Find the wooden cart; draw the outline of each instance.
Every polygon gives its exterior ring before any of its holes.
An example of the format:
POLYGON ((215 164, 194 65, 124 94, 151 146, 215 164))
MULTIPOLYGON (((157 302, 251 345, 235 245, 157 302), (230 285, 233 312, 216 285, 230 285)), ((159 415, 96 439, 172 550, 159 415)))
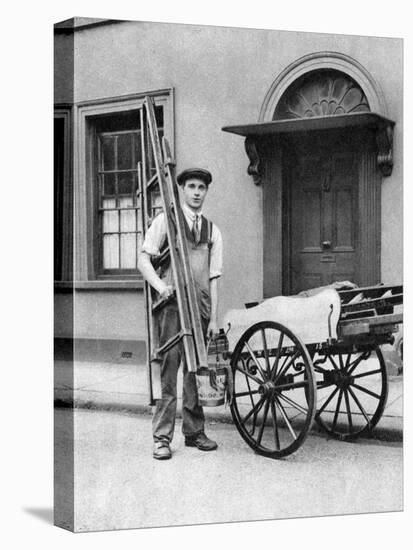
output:
POLYGON ((234 421, 241 436, 254 451, 267 457, 280 458, 294 452, 302 445, 315 421, 329 436, 342 440, 351 440, 370 433, 382 416, 386 404, 388 389, 386 366, 380 345, 394 343, 394 334, 402 320, 402 313, 396 311, 402 303, 403 286, 379 286, 343 291, 328 290, 323 301, 309 298, 281 298, 283 315, 280 323, 276 310, 272 316, 260 305, 247 310, 246 319, 255 318, 261 310, 261 320, 254 323, 245 330, 231 349, 231 360, 234 388, 231 410, 234 421), (310 327, 311 323, 288 322, 291 309, 298 307, 305 313, 307 304, 313 304, 313 313, 324 319, 325 325, 318 341, 311 330, 302 338, 294 325, 310 327), (321 307, 327 298, 330 312, 325 315, 321 307))

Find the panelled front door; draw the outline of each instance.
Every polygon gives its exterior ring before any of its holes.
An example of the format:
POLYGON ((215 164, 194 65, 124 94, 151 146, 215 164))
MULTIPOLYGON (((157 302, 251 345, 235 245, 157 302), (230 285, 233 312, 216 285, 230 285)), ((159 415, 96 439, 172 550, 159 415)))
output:
POLYGON ((359 238, 358 231, 359 223, 358 202, 359 156, 353 151, 335 150, 327 140, 322 140, 316 151, 301 150, 295 158, 290 174, 290 290, 292 295, 302 290, 317 287, 341 280, 348 280, 359 283, 358 270, 359 238))

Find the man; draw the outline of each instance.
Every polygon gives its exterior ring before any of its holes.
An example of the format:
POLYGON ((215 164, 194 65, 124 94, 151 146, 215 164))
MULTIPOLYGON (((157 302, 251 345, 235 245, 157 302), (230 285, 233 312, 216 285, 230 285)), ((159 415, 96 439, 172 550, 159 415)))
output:
MULTIPOLYGON (((202 215, 202 207, 213 176, 206 170, 195 168, 185 170, 176 178, 182 190, 182 207, 185 224, 185 233, 188 244, 189 259, 194 277, 204 336, 218 333, 218 280, 222 272, 222 238, 219 229, 202 215)), ((157 401, 153 419, 154 459, 168 459, 172 456, 170 446, 174 431, 177 401, 177 374, 182 355, 182 345, 178 344, 162 356, 161 375, 162 398, 157 401)), ((185 437, 185 445, 192 446, 204 451, 216 450, 218 444, 205 436, 203 408, 198 404, 195 374, 189 371, 184 360, 183 385, 182 430, 185 437)), ((166 228, 164 212, 155 217, 146 235, 139 258, 138 267, 143 276, 158 293, 160 297, 168 297, 173 291, 173 279, 170 265, 159 277, 152 266, 151 257, 159 254, 166 242, 166 228)), ((176 301, 164 307, 155 320, 160 346, 179 331, 179 317, 176 301)))

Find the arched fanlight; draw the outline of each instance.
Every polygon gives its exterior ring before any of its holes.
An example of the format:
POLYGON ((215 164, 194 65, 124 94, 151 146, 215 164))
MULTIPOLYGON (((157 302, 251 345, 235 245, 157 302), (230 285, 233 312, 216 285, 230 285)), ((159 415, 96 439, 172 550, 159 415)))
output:
POLYGON ((363 91, 357 83, 347 75, 335 70, 319 70, 307 73, 298 79, 286 90, 278 104, 274 114, 273 120, 282 120, 338 115, 361 112, 370 112, 369 104, 363 91))

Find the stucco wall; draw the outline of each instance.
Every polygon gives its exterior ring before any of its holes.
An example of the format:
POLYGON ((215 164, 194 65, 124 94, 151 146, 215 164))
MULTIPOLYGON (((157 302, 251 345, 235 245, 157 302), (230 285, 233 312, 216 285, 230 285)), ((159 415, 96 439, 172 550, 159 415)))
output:
MULTIPOLYGON (((126 22, 75 32, 75 70, 74 97, 77 102, 173 87, 175 91, 175 150, 178 170, 198 164, 210 169, 214 177, 204 211, 221 227, 225 243, 224 274, 221 283, 221 315, 228 309, 262 297, 263 276, 262 253, 262 216, 261 191, 246 174, 248 162, 244 149, 243 138, 222 132, 221 126, 256 121, 266 93, 274 80, 284 68, 299 57, 319 51, 336 51, 353 57, 367 69, 382 88, 388 108, 388 116, 396 121, 394 158, 395 166, 392 176, 383 181, 382 236, 382 278, 385 283, 401 281, 402 263, 402 101, 402 41, 398 39, 214 27, 136 22, 126 22)), ((80 331, 102 336, 115 328, 98 318, 100 305, 114 312, 131 306, 122 292, 101 297, 96 293, 79 295, 79 308, 88 307, 91 298, 95 312, 80 331)), ((137 325, 142 328, 143 315, 137 325)), ((132 301, 136 312, 136 296, 132 301)), ((119 332, 128 332, 125 325, 119 332)))
POLYGON ((143 294, 139 292, 120 291, 90 292, 82 290, 75 294, 74 310, 75 324, 75 337, 80 338, 90 338, 131 340, 144 338, 145 332, 143 309, 143 294))
POLYGON ((143 293, 137 290, 129 291, 94 291, 80 290, 75 293, 74 297, 69 294, 55 294, 55 336, 62 338, 68 338, 105 339, 112 339, 129 340, 144 339, 145 329, 143 310, 143 293), (69 314, 73 303, 74 331, 72 327, 72 320, 69 314))

